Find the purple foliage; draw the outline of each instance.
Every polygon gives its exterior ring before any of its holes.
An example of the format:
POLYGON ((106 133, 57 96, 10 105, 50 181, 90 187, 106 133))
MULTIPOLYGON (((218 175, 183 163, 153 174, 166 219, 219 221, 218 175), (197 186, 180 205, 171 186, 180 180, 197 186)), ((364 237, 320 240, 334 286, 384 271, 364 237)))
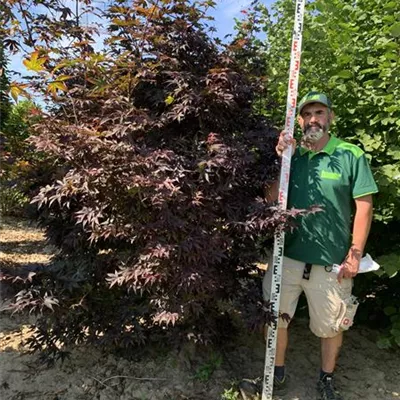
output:
POLYGON ((12 307, 16 310, 37 308, 50 310, 37 324, 37 333, 31 341, 32 349, 58 350, 56 342, 66 344, 87 341, 110 347, 131 347, 167 334, 208 342, 226 337, 232 331, 231 316, 240 312, 249 317, 262 308, 260 286, 255 266, 265 241, 271 238, 275 229, 285 226, 287 217, 295 215, 298 211, 284 213, 263 201, 263 188, 266 182, 276 177, 278 167, 274 149, 277 133, 263 118, 254 115, 252 106, 259 84, 235 57, 234 50, 216 45, 206 34, 197 8, 177 0, 174 11, 146 21, 139 19, 122 7, 110 9, 110 18, 126 22, 109 28, 123 39, 112 44, 109 58, 94 64, 66 66, 64 73, 75 77, 69 83, 69 96, 60 96, 57 109, 37 125, 33 141, 37 149, 64 166, 60 179, 41 189, 34 201, 38 205, 40 225, 45 228, 48 240, 61 250, 51 265, 23 282, 23 290, 12 307), (126 21, 137 21, 134 32, 126 21))

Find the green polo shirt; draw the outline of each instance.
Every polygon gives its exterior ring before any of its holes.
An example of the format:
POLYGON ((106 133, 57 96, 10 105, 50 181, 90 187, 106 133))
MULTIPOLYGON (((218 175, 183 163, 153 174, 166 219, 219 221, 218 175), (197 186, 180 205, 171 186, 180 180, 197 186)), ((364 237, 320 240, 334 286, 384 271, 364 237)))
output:
POLYGON ((297 148, 292 158, 288 198, 288 208, 307 209, 314 205, 318 206, 323 210, 304 216, 296 217, 296 228, 285 236, 285 256, 307 263, 323 265, 340 264, 344 259, 351 244, 351 229, 352 217, 355 207, 354 199, 377 192, 377 187, 372 175, 368 162, 363 151, 358 147, 332 136, 329 141, 321 151, 316 153, 301 147, 297 148))

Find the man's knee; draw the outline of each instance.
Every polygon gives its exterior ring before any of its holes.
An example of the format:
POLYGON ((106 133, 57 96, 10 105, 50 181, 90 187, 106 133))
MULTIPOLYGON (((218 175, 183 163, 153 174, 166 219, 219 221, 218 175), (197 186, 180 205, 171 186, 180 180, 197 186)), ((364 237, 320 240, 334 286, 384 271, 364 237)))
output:
MULTIPOLYGON (((287 331, 289 324, 283 326, 279 326, 279 323, 278 326, 278 330, 277 334, 279 339, 279 336, 287 336, 287 331)), ((267 340, 268 334, 268 332, 269 326, 267 322, 265 325, 264 323, 264 332, 263 330, 264 335, 264 339, 267 340)))
MULTIPOLYGON (((281 331, 285 334, 286 334, 289 324, 290 320, 288 323, 288 321, 284 322, 284 320, 281 324, 281 322, 278 322, 278 327, 277 332, 278 330, 278 336, 281 331)), ((268 334, 269 325, 267 322, 264 326, 263 335, 264 333, 264 339, 266 339, 268 334)))
POLYGON ((310 320, 309 328, 314 335, 322 339, 332 339, 336 338, 340 336, 340 338, 345 330, 338 329, 337 325, 334 320, 326 319, 321 319, 317 324, 315 320, 310 320))
POLYGON ((318 337, 322 339, 332 339, 342 334, 341 330, 340 332, 336 330, 331 326, 327 324, 320 324, 317 326, 313 326, 313 324, 310 324, 310 329, 313 334, 318 337))

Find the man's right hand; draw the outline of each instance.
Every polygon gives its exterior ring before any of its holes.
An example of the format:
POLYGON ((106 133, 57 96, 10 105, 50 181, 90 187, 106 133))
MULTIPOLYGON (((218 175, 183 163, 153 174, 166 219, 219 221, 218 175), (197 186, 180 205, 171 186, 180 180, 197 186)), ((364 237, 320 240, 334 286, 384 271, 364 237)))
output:
POLYGON ((288 148, 291 143, 292 145, 292 157, 294 153, 296 148, 296 141, 294 138, 290 138, 288 134, 284 131, 282 131, 279 136, 278 143, 275 149, 276 149, 277 155, 280 157, 282 157, 283 152, 288 148))

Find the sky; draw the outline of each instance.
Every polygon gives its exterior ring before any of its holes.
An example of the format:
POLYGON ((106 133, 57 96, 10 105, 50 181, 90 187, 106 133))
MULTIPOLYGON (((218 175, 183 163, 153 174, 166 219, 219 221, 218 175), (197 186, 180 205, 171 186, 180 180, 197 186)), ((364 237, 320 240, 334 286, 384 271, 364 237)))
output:
MULTIPOLYGON (((241 10, 246 9, 251 4, 252 0, 216 0, 216 7, 210 11, 210 15, 215 19, 213 24, 217 30, 215 34, 217 37, 222 38, 226 35, 234 33, 234 18, 242 18, 241 10)), ((22 63, 23 59, 20 54, 10 57, 9 70, 26 74, 26 70, 22 63)), ((270 7, 274 0, 261 0, 264 4, 270 7)), ((73 6, 67 3, 75 3, 75 0, 65 0, 66 5, 71 7, 73 6)), ((95 47, 102 47, 99 43, 100 46, 95 47)))
MULTIPOLYGON (((209 13, 215 18, 215 26, 217 29, 217 36, 221 38, 227 34, 230 34, 234 32, 233 28, 234 26, 234 18, 241 18, 241 10, 246 9, 250 5, 253 0, 216 0, 217 4, 216 8, 209 13)), ((262 0, 261 2, 270 7, 274 2, 273 0, 262 0)))

